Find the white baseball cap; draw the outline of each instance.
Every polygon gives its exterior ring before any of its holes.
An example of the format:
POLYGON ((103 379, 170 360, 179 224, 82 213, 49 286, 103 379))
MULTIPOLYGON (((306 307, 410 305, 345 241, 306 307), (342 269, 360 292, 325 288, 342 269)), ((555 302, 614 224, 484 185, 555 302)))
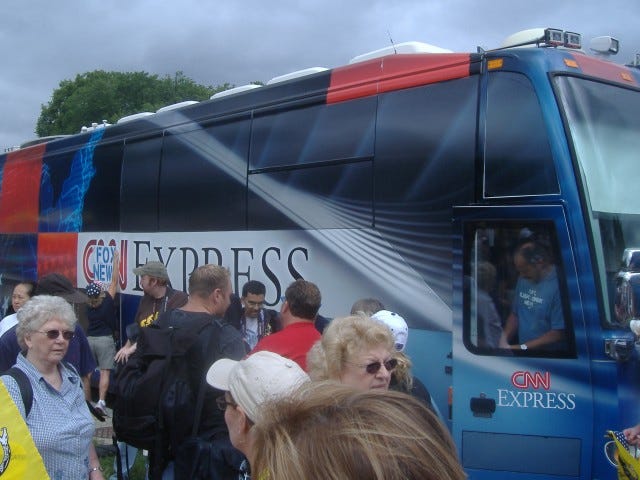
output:
POLYGON ((394 336, 396 349, 399 351, 403 351, 408 341, 408 327, 406 322, 403 317, 396 313, 386 310, 380 310, 372 315, 371 318, 387 325, 390 329, 394 336))
POLYGON ((228 359, 221 359, 215 362, 209 369, 206 376, 206 380, 212 387, 230 392, 236 402, 243 409, 250 420, 256 421, 260 405, 271 399, 283 397, 303 383, 310 380, 308 376, 295 361, 286 358, 272 352, 264 351, 259 351, 240 361, 228 359))

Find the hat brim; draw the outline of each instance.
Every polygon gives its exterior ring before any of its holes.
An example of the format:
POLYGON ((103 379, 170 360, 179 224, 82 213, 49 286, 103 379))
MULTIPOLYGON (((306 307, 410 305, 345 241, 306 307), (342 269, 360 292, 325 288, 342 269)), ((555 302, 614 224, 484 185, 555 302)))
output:
POLYGON ((89 299, 89 297, 84 293, 78 290, 74 290, 74 292, 72 293, 68 293, 63 295, 59 295, 67 301, 71 303, 86 303, 89 299))
POLYGON ((206 379, 208 384, 217 389, 225 391, 229 391, 229 381, 231 372, 238 363, 238 361, 224 358, 213 363, 207 372, 206 379))
POLYGON ((154 271, 151 271, 143 266, 141 267, 135 268, 132 270, 134 274, 134 275, 139 276, 147 275, 151 277, 158 278, 168 281, 170 280, 167 274, 165 273, 158 272, 154 271))

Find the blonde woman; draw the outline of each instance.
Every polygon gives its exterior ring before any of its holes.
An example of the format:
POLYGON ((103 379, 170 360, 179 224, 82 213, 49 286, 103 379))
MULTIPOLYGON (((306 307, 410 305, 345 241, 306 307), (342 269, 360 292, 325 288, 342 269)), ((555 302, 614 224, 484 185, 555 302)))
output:
POLYGON ((307 357, 308 372, 312 380, 334 380, 362 390, 375 389, 385 390, 389 388, 392 373, 397 366, 398 362, 395 355, 394 340, 390 330, 383 324, 361 314, 335 319, 326 327, 320 340, 314 344, 307 357))

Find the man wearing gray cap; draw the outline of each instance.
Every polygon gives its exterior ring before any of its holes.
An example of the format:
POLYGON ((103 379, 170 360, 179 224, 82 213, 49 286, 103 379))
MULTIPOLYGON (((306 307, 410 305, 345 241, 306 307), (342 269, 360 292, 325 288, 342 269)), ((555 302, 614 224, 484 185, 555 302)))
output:
POLYGON ((171 288, 168 272, 164 264, 158 261, 149 261, 145 264, 133 269, 133 273, 140 277, 139 283, 144 293, 137 309, 133 324, 127 326, 127 342, 117 353, 115 357, 116 362, 126 362, 129 357, 136 349, 136 342, 139 330, 152 324, 158 318, 159 314, 176 309, 186 304, 188 297, 186 293, 171 288))
MULTIPOLYGON (((259 351, 240 361, 225 358, 217 361, 209 368, 206 377, 208 383, 213 387, 226 392, 217 399, 218 407, 225 412, 225 421, 229 430, 231 443, 249 459, 252 455, 250 433, 251 428, 260 415, 260 408, 267 401, 282 398, 304 383, 310 380, 308 376, 296 362, 269 351, 259 351)), ((244 461, 240 478, 249 478, 248 464, 244 461)))

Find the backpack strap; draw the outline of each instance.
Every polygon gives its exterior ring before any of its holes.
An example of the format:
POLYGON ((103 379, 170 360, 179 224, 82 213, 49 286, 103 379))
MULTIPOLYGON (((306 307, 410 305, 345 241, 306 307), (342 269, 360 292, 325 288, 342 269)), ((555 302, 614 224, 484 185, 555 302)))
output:
MULTIPOLYGON (((200 382, 195 409, 195 417, 192 429, 192 436, 196 436, 200 423, 201 416, 204 400, 204 396, 206 388, 206 371, 200 382)), ((206 358, 206 353, 213 341, 216 334, 221 331, 221 322, 216 317, 211 324, 208 341, 203 344, 204 355, 203 358, 206 358)))
POLYGON ((12 367, 3 373, 12 377, 16 382, 19 388, 24 406, 25 410, 25 418, 28 417, 32 407, 33 401, 33 390, 30 382, 25 372, 16 367, 12 367))

